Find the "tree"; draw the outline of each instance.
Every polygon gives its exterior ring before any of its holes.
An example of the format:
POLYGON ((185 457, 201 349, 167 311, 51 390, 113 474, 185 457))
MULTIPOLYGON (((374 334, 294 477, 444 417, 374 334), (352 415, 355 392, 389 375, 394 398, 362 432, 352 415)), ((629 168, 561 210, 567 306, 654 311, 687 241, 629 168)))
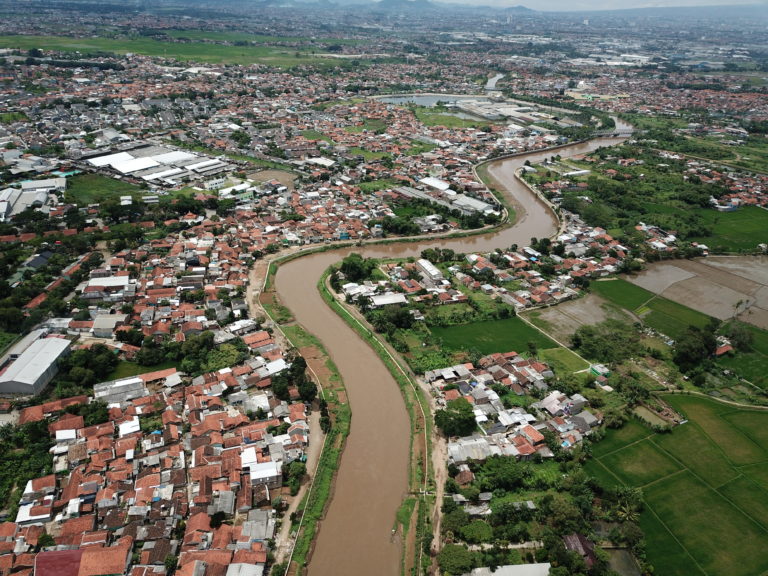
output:
POLYGON ((167 574, 171 574, 175 571, 177 566, 178 560, 177 556, 170 554, 165 557, 164 561, 165 569, 166 567, 167 574))
POLYGON ((530 469, 524 464, 517 462, 515 458, 500 456, 491 456, 482 465, 476 473, 481 489, 485 491, 505 490, 510 491, 520 487, 526 478, 530 476, 530 469))
POLYGON ((218 511, 210 516, 210 526, 214 529, 219 528, 223 524, 226 517, 225 513, 222 511, 218 511))
POLYGON ((300 461, 296 460, 283 467, 283 473, 290 489, 291 495, 295 496, 298 492, 302 481, 306 474, 306 465, 300 461))
POLYGON ((52 536, 46 532, 41 535, 38 539, 37 548, 39 550, 49 547, 56 546, 56 542, 52 536))
POLYGON ((734 348, 740 351, 748 351, 751 349, 753 340, 753 333, 743 324, 739 322, 730 322, 723 332, 729 339, 734 348))
POLYGON ((675 344, 673 356, 673 360, 683 373, 691 372, 701 364, 701 363, 715 352, 717 345, 716 339, 713 332, 708 329, 702 329, 691 325, 686 332, 675 344))
POLYGON ((492 541, 493 536, 493 529, 485 522, 481 520, 475 520, 470 523, 465 525, 461 530, 462 537, 470 544, 475 544, 492 541))
POLYGON ((438 561, 441 571, 447 576, 456 576, 471 571, 475 566, 475 557, 466 547, 454 544, 446 544, 438 555, 438 561))
POLYGON ((316 385, 312 380, 307 378, 303 382, 299 383, 298 388, 299 394, 301 398, 304 402, 310 403, 316 398, 318 390, 316 385))
POLYGON ((349 282, 360 282, 369 278, 371 274, 377 265, 376 259, 364 259, 359 253, 352 253, 343 259, 340 266, 340 270, 349 282))
POLYGON ((435 413, 435 423, 446 436, 465 436, 470 434, 476 429, 476 424, 471 405, 463 398, 459 398, 448 402, 445 409, 439 410, 435 413))

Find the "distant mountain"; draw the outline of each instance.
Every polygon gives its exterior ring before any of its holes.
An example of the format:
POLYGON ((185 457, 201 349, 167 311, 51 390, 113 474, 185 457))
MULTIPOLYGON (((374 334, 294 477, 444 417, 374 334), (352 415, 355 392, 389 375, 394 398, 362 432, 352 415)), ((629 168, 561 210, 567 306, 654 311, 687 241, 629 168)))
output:
POLYGON ((762 20, 768 20, 768 4, 761 2, 759 3, 732 5, 673 6, 666 7, 660 6, 636 8, 586 10, 582 9, 572 10, 560 10, 556 13, 575 13, 593 16, 606 15, 617 15, 635 17, 666 17, 683 18, 692 17, 698 19, 720 19, 731 20, 735 17, 752 17, 762 20))

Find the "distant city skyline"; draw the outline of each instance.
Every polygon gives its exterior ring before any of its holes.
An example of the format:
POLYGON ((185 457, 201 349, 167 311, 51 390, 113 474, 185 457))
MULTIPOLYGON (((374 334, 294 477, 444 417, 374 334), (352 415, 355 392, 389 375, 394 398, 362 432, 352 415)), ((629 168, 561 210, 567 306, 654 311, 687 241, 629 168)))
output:
POLYGON ((742 0, 574 0, 546 0, 542 2, 521 0, 476 0, 468 2, 464 0, 437 0, 444 3, 485 5, 502 8, 507 7, 522 6, 539 11, 592 11, 624 9, 653 8, 709 6, 736 6, 740 5, 759 6, 765 6, 768 15, 768 2, 764 1, 758 2, 746 2, 742 0))

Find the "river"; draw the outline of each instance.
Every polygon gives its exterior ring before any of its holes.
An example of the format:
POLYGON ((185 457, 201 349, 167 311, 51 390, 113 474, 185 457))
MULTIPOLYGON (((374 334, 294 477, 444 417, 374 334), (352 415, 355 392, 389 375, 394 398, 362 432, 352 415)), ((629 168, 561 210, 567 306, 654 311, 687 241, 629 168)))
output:
POLYGON ((620 140, 598 140, 553 151, 536 152, 494 162, 489 165, 489 173, 516 207, 517 219, 513 226, 486 234, 472 237, 386 245, 369 245, 310 255, 290 262, 280 267, 274 284, 281 300, 292 312, 297 322, 320 339, 339 370, 344 382, 353 414, 350 434, 340 463, 333 498, 321 526, 308 572, 312 576, 399 575, 402 542, 392 536, 396 512, 406 493, 409 443, 409 424, 406 410, 398 386, 378 357, 323 301, 315 287, 322 273, 353 250, 367 257, 390 258, 417 256, 427 247, 449 247, 458 252, 490 251, 498 247, 506 248, 513 244, 526 245, 532 237, 549 237, 556 231, 556 219, 545 205, 514 177, 514 172, 528 160, 533 163, 558 154, 562 157, 586 153, 599 147, 614 144, 620 140))

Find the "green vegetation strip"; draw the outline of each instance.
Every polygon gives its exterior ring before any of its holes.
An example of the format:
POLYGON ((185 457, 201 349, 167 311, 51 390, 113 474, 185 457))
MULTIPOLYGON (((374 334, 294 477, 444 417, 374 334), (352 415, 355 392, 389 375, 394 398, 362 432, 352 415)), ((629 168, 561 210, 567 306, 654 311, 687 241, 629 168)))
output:
POLYGON ((21 336, 17 334, 12 334, 4 331, 0 331, 0 354, 4 354, 16 341, 21 339, 21 336))
POLYGON ((35 48, 65 52, 80 52, 85 54, 99 52, 105 52, 118 54, 135 53, 150 56, 205 63, 248 64, 259 63, 281 67, 290 67, 312 63, 322 66, 341 65, 341 61, 314 56, 301 49, 289 47, 257 45, 233 46, 198 41, 188 42, 159 41, 147 38, 124 38, 120 39, 100 38, 80 38, 53 36, 19 36, 0 36, 0 48, 27 50, 35 48))
MULTIPOLYGON (((324 515, 325 508, 330 499, 334 479, 349 432, 351 421, 351 410, 348 404, 339 402, 336 393, 329 394, 323 389, 323 396, 328 404, 329 412, 334 415, 333 424, 325 439, 323 448, 311 486, 297 509, 297 518, 301 518, 299 531, 293 549, 292 560, 298 567, 298 575, 302 571, 312 544, 316 536, 318 525, 324 515)), ((311 345, 317 347, 323 355, 327 356, 327 352, 323 347, 321 342, 298 326, 284 328, 284 333, 293 345, 311 345)), ((331 373, 331 381, 341 384, 341 380, 337 367, 329 360, 325 363, 331 373)))

